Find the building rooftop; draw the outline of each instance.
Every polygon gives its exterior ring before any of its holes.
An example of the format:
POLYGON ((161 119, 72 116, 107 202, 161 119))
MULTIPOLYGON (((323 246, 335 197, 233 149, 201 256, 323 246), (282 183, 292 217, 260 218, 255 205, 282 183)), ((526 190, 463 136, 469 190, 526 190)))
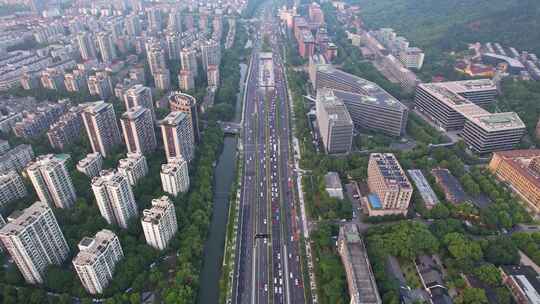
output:
POLYGON ((484 53, 483 56, 489 57, 497 59, 504 61, 513 68, 521 69, 525 69, 525 66, 518 60, 514 58, 508 56, 487 52, 489 53, 484 53))
POLYGON ((78 162, 77 167, 84 168, 92 164, 100 158, 101 158, 101 154, 98 152, 93 152, 95 153, 90 153, 86 155, 86 157, 82 159, 78 162))
POLYGON ((492 113, 480 115, 476 115, 468 118, 470 120, 487 131, 500 131, 520 128, 525 129, 526 127, 525 125, 518 115, 514 112, 506 112, 502 113, 492 113))
POLYGON ((370 162, 374 160, 381 174, 384 178, 386 183, 388 187, 394 186, 398 186, 407 189, 412 187, 408 179, 396 158, 392 153, 371 153, 370 156, 370 162))
POLYGON ((98 232, 97 232, 94 238, 85 237, 79 242, 78 246, 80 251, 77 255, 73 260, 73 264, 77 266, 81 266, 90 265, 94 264, 97 260, 107 249, 110 243, 114 241, 117 237, 111 230, 104 229, 98 232))
POLYGON ((318 105, 322 105, 329 118, 334 123, 340 125, 352 125, 353 123, 349 113, 346 108, 342 100, 338 98, 334 95, 332 91, 328 90, 320 90, 320 91, 317 97, 318 105))
POLYGON ((8 223, 0 229, 0 234, 7 235, 17 235, 25 230, 28 225, 30 225, 38 219, 43 213, 48 211, 50 208, 47 203, 37 201, 29 207, 23 210, 18 210, 13 212, 8 218, 8 223))
POLYGON ((507 163, 517 171, 525 178, 539 189, 540 189, 540 173, 533 170, 530 166, 532 159, 540 157, 540 149, 528 149, 526 150, 515 150, 495 152, 493 156, 499 156, 504 159, 507 163))
POLYGON ((160 197, 160 198, 152 200, 152 208, 143 210, 142 222, 149 222, 153 224, 158 224, 163 216, 167 209, 174 206, 169 197, 165 196, 160 197))
POLYGON ((431 187, 423 174, 421 170, 413 169, 415 170, 407 170, 420 194, 422 198, 427 205, 434 205, 440 203, 435 193, 431 187))
POLYGON ((342 186, 340 178, 338 173, 336 172, 329 172, 324 176, 326 187, 326 188, 341 189, 342 189, 342 186))
POLYGON ((501 267, 506 274, 512 277, 519 287, 529 300, 529 303, 540 303, 540 281, 538 275, 535 270, 531 267, 527 266, 503 265, 501 267))
POLYGON ((178 125, 181 121, 188 118, 186 113, 177 111, 168 114, 164 119, 159 122, 160 125, 170 126, 174 126, 178 125))

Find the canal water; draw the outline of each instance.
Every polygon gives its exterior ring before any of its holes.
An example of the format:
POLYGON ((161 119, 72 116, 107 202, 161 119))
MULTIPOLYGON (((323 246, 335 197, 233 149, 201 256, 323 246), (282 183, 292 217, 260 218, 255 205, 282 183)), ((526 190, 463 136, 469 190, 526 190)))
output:
MULTIPOLYGON (((237 138, 230 136, 226 136, 224 140, 224 146, 215 168, 213 191, 214 191, 213 211, 208 238, 205 245, 203 267, 200 278, 200 285, 198 299, 198 304, 217 304, 219 300, 219 282, 221 275, 226 228, 228 218, 229 198, 231 186, 235 179, 237 138)), ((240 64, 241 79, 240 80, 241 90, 237 97, 235 112, 235 121, 239 123, 241 119, 243 87, 247 65, 240 64)))

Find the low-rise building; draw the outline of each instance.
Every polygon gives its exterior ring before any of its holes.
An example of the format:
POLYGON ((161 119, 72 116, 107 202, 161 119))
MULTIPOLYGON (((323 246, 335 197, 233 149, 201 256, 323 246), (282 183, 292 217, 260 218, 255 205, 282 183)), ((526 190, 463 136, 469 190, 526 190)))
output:
POLYGON ((426 208, 431 209, 439 203, 437 196, 433 190, 424 176, 421 170, 416 169, 412 170, 407 170, 409 175, 412 179, 424 202, 426 208))
POLYGON ((521 197, 527 204, 527 208, 534 214, 538 216, 540 213, 540 149, 532 149, 528 150, 519 150, 495 152, 489 164, 488 168, 495 176, 499 180, 508 184, 511 189, 521 197))
POLYGON ((532 267, 526 266, 504 265, 500 267, 500 269, 502 276, 502 281, 510 291, 517 304, 531 304, 540 303, 540 281, 538 278, 538 274, 532 267))
POLYGON ((345 270, 351 304, 383 304, 379 294, 375 279, 369 260, 366 248, 360 236, 357 224, 349 223, 340 227, 338 242, 338 248, 345 270))
POLYGON ((341 181, 338 173, 336 172, 329 172, 324 176, 326 188, 325 187, 326 191, 330 197, 332 197, 340 199, 344 199, 343 189, 341 181))

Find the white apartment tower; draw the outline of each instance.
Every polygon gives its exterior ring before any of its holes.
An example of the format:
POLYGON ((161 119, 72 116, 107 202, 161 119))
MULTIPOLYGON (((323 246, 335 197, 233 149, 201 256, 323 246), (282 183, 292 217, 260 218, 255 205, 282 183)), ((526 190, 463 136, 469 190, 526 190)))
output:
POLYGON ((159 122, 161 129, 167 160, 180 156, 189 162, 194 158, 194 144, 195 142, 191 116, 183 112, 171 112, 167 117, 159 122))
POLYGON ((114 46, 112 38, 110 34, 106 32, 102 32, 97 35, 97 40, 99 48, 103 62, 108 63, 110 63, 116 59, 117 57, 115 46, 114 46))
POLYGON ((53 264, 60 265, 69 256, 69 248, 67 243, 52 211, 48 204, 43 202, 38 201, 22 211, 16 211, 9 216, 8 223, 0 229, 0 240, 4 247, 16 264, 28 284, 42 284, 44 280, 45 271, 48 266, 53 264))
POLYGON ((194 78, 197 77, 198 73, 198 67, 197 62, 196 53, 194 49, 187 48, 183 48, 180 52, 181 64, 181 69, 184 70, 189 70, 193 74, 194 78))
POLYGON ((124 102, 127 111, 137 106, 141 106, 150 110, 153 118, 155 119, 154 105, 153 102, 152 93, 150 88, 139 84, 135 84, 124 93, 124 102))
POLYGON ((148 167, 146 159, 144 155, 137 153, 127 153, 127 157, 119 160, 118 172, 124 175, 128 178, 129 183, 133 186, 142 178, 147 175, 148 171, 148 167))
POLYGON ((129 219, 137 216, 137 206, 132 189, 127 177, 115 170, 103 170, 98 177, 95 177, 92 181, 92 188, 101 214, 109 224, 117 225, 125 229, 127 228, 129 219))
POLYGON ((128 152, 133 153, 139 153, 144 154, 149 153, 155 150, 157 145, 152 115, 149 109, 138 106, 132 108, 123 114, 121 118, 121 123, 125 142, 128 152))
POLYGON ((41 201, 57 207, 58 208, 67 208, 72 206, 76 199, 76 193, 66 166, 67 156, 62 154, 58 155, 48 154, 37 157, 35 161, 30 163, 27 167, 26 171, 35 189, 38 196, 41 201))
POLYGON ((76 38, 79 49, 79 50, 81 57, 84 61, 89 60, 96 59, 96 51, 94 43, 91 36, 92 35, 87 32, 83 32, 78 34, 76 38))
POLYGON ((162 196, 161 198, 152 200, 152 208, 143 210, 143 215, 141 222, 146 240, 148 245, 159 250, 164 250, 167 246, 169 242, 178 230, 177 222, 174 205, 167 196, 162 196))
POLYGON ((85 158, 80 160, 76 165, 76 169, 90 178, 92 178, 99 175, 99 174, 102 169, 103 162, 103 158, 99 152, 95 152, 87 154, 85 158))
POLYGON ((85 237, 79 242, 78 247, 80 251, 72 262, 79 278, 83 286, 87 292, 93 295, 102 293, 112 279, 116 265, 124 256, 120 242, 117 236, 110 230, 104 229, 96 233, 95 238, 85 237))
POLYGON ((19 174, 15 171, 10 171, 0 175, 0 207, 4 206, 10 202, 24 197, 28 194, 25 186, 19 174))
POLYGON ((163 191, 168 193, 176 197, 179 193, 186 192, 189 188, 190 182, 187 162, 181 157, 171 158, 167 164, 163 164, 161 168, 161 178, 163 191))
POLYGON ((107 157, 111 152, 114 147, 121 143, 121 138, 112 104, 106 103, 102 101, 91 103, 84 108, 82 115, 87 134, 94 152, 100 152, 103 157, 107 157))

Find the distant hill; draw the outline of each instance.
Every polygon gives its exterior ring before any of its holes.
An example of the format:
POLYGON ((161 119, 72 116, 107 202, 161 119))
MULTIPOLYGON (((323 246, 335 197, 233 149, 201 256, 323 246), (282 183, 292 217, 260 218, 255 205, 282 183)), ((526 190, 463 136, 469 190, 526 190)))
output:
POLYGON ((361 15, 368 28, 392 27, 400 34, 405 36, 414 44, 426 48, 456 49, 464 47, 464 43, 477 41, 486 42, 498 42, 507 47, 512 46, 520 50, 534 51, 540 55, 540 1, 536 0, 350 0, 350 4, 358 4, 361 8, 361 15))

